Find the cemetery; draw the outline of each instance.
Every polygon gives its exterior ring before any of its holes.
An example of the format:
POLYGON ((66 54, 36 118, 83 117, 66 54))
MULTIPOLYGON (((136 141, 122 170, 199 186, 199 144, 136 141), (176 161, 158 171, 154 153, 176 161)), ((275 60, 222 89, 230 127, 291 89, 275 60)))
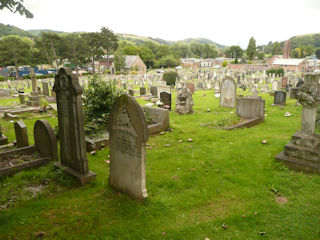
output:
MULTIPOLYGON (((305 74, 303 80, 293 95, 284 90, 284 96, 277 96, 281 88, 271 90, 273 85, 268 77, 281 80, 281 76, 268 76, 263 72, 255 72, 259 83, 249 77, 254 73, 244 72, 244 79, 238 71, 204 68, 196 70, 186 68, 180 69, 174 86, 166 86, 161 74, 151 72, 145 75, 100 75, 97 79, 120 88, 110 109, 108 125, 102 124, 102 133, 88 134, 86 122, 90 95, 86 89, 92 78, 85 76, 79 77, 67 68, 61 68, 49 83, 54 94, 53 101, 40 110, 40 103, 46 98, 41 87, 39 93, 34 91, 37 81, 25 89, 26 95, 39 102, 38 111, 21 111, 29 107, 13 93, 0 99, 3 117, 0 121, 2 132, 0 159, 1 194, 0 203, 0 238, 15 236, 26 239, 41 235, 45 238, 80 238, 91 235, 107 236, 111 239, 121 236, 125 238, 178 239, 182 238, 203 239, 208 235, 224 238, 249 238, 258 239, 264 235, 272 239, 293 239, 297 236, 317 236, 319 193, 314 191, 319 186, 320 160, 316 107, 319 101, 319 74, 305 74), (7 117, 10 110, 16 117, 12 119, 7 117), (191 74, 198 75, 189 80, 191 74), (297 226, 290 230, 289 225, 297 226)), ((296 86, 300 75, 289 73, 289 82, 296 86)))

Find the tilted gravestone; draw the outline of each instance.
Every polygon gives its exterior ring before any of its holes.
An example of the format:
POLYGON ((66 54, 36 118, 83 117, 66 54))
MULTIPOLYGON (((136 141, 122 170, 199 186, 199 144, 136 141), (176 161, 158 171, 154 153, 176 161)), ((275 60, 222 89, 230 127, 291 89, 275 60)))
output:
POLYGON ((146 95, 146 88, 144 87, 140 87, 140 96, 146 95))
POLYGON ((109 184, 118 190, 136 199, 142 199, 147 197, 146 182, 146 142, 148 137, 146 120, 143 112, 139 104, 131 96, 124 94, 117 99, 110 112, 109 127, 110 160, 110 169, 109 184))
POLYGON ((277 157, 276 155, 276 160, 281 161, 285 163, 290 167, 294 169, 303 170, 309 172, 314 172, 320 174, 320 158, 319 145, 320 139, 319 135, 315 134, 315 130, 317 118, 317 111, 319 107, 320 101, 320 86, 319 82, 320 78, 320 74, 311 73, 305 75, 305 83, 299 88, 296 95, 299 103, 303 106, 302 111, 301 130, 295 133, 292 137, 291 142, 285 145, 283 153, 282 151, 277 157))
POLYGON ((96 174, 89 171, 86 150, 84 127, 84 120, 82 102, 81 98, 82 90, 77 77, 72 74, 71 68, 61 68, 55 77, 55 81, 53 89, 56 93, 58 117, 59 134, 60 144, 60 163, 56 163, 56 165, 75 177, 81 184, 83 184, 95 178, 96 174))
POLYGON ((235 107, 236 99, 236 93, 237 87, 235 82, 232 77, 227 77, 223 79, 221 83, 220 102, 220 106, 223 107, 228 107, 232 108, 235 107))
POLYGON ((8 144, 8 138, 2 134, 2 128, 0 124, 0 145, 3 145, 8 144))
POLYGON ((52 128, 47 120, 40 119, 42 120, 37 120, 34 127, 34 138, 36 151, 39 153, 40 157, 46 157, 52 159, 50 160, 58 161, 58 157, 57 142, 56 137, 52 128))
POLYGON ((48 82, 42 82, 43 94, 43 95, 48 96, 50 96, 49 89, 49 87, 48 82))
POLYGON ((22 120, 21 120, 14 122, 14 126, 16 138, 17 146, 19 148, 25 147, 29 146, 28 137, 27 127, 26 126, 22 120))
POLYGON ((161 92, 160 95, 160 102, 164 103, 163 104, 163 107, 167 109, 171 110, 171 94, 167 92, 161 92))

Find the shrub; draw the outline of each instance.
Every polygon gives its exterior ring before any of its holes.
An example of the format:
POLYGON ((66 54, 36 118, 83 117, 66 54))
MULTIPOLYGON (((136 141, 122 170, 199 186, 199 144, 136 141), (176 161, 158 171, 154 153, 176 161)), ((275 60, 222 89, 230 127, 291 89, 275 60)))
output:
POLYGON ((116 75, 120 75, 122 73, 120 71, 116 71, 116 75))
POLYGON ((175 84, 176 79, 180 77, 179 76, 177 72, 173 71, 168 71, 164 73, 163 76, 163 80, 167 82, 165 83, 168 85, 174 86, 175 84))
POLYGON ((272 69, 270 69, 266 71, 267 75, 269 75, 269 73, 272 74, 274 73, 276 75, 282 75, 283 77, 284 73, 284 69, 282 68, 276 68, 278 69, 274 68, 272 69))
POLYGON ((109 70, 105 70, 104 73, 106 74, 110 74, 112 72, 109 70))
POLYGON ((85 129, 88 134, 94 134, 107 127, 109 117, 109 113, 113 104, 117 98, 121 95, 121 91, 118 90, 114 81, 107 82, 102 80, 99 75, 92 75, 89 80, 88 85, 84 88, 83 95, 84 108, 85 122, 85 129))
POLYGON ((0 76, 0 81, 4 81, 5 79, 5 77, 4 76, 0 76))
POLYGON ((31 79, 30 75, 25 75, 24 74, 23 79, 31 79))
POLYGON ((227 60, 226 62, 225 60, 222 64, 222 67, 226 67, 228 64, 227 60))

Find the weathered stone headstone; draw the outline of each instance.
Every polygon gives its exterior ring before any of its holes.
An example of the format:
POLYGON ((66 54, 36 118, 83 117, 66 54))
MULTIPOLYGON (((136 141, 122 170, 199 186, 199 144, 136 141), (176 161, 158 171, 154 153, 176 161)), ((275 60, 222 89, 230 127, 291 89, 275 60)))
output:
POLYGON ((27 101, 27 105, 30 106, 34 107, 35 106, 39 106, 39 102, 40 98, 37 87, 37 81, 34 73, 34 69, 32 67, 30 70, 30 75, 32 83, 32 92, 31 92, 27 101))
POLYGON ((232 77, 227 77, 223 79, 221 83, 220 104, 221 107, 228 107, 232 108, 235 107, 236 99, 236 93, 237 87, 235 82, 232 77))
POLYGON ((43 94, 43 95, 48 96, 50 96, 49 89, 49 87, 48 82, 42 82, 43 94))
POLYGON ((275 91, 274 98, 274 104, 277 105, 286 105, 286 92, 282 91, 275 91))
POLYGON ((140 96, 146 95, 146 88, 144 87, 140 87, 140 96))
POLYGON ((58 161, 58 157, 57 142, 56 137, 52 128, 47 120, 37 120, 34 127, 34 135, 35 147, 40 156, 49 158, 55 161, 58 161))
POLYGON ((264 100, 261 98, 252 98, 246 97, 248 98, 239 98, 237 99, 236 110, 237 115, 242 118, 249 119, 264 119, 265 100, 264 100))
POLYGON ((167 109, 171 110, 171 94, 166 92, 161 92, 160 95, 160 102, 164 103, 163 104, 163 107, 167 109))
POLYGON ((3 145, 8 144, 8 139, 4 134, 3 136, 1 124, 0 126, 0 145, 3 145))
POLYGON ((158 88, 155 86, 151 86, 150 89, 151 94, 153 97, 157 97, 158 95, 158 88))
POLYGON ((182 89, 178 91, 176 102, 176 111, 180 114, 188 114, 193 113, 193 105, 194 105, 191 92, 188 88, 184 87, 182 89))
POLYGON ((286 88, 287 84, 287 82, 288 78, 286 77, 282 77, 282 83, 281 88, 286 88))
POLYGON ((283 153, 282 151, 277 157, 276 155, 276 160, 281 161, 285 163, 290 167, 294 169, 302 170, 310 172, 314 172, 320 174, 320 153, 318 148, 320 140, 319 135, 316 135, 315 132, 317 109, 319 108, 320 100, 320 86, 319 82, 320 78, 320 74, 312 74, 305 74, 305 83, 298 89, 297 98, 299 103, 303 106, 302 111, 301 130, 294 134, 292 137, 292 141, 285 145, 283 153))
POLYGON ((109 122, 110 162, 110 169, 109 184, 118 190, 125 193, 134 198, 139 199, 147 198, 146 181, 146 142, 148 137, 146 120, 143 112, 140 106, 131 96, 124 94, 116 100, 111 109, 109 122))
POLYGON ((22 120, 21 120, 14 122, 14 126, 16 138, 17 147, 20 148, 24 147, 29 146, 28 137, 27 127, 26 126, 22 120))
POLYGON ((59 134, 60 144, 60 163, 56 163, 56 166, 60 167, 73 176, 82 184, 83 184, 95 178, 96 174, 89 171, 86 150, 84 127, 84 118, 81 98, 82 90, 76 75, 73 75, 70 68, 61 68, 55 77, 55 81, 53 89, 56 93, 58 117, 59 134))
POLYGON ((305 83, 304 82, 303 80, 299 80, 297 84, 296 85, 297 89, 298 88, 305 83))
POLYGON ((130 89, 129 91, 128 89, 128 93, 132 96, 134 96, 134 90, 130 89))
POLYGON ((20 104, 24 105, 25 104, 26 104, 25 98, 26 94, 24 93, 19 93, 19 98, 20 104))

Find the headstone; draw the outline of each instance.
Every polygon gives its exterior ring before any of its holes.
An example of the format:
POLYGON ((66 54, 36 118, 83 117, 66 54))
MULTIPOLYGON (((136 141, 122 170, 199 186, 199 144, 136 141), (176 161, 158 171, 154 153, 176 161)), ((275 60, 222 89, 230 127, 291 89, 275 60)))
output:
POLYGON ((301 80, 300 79, 296 85, 297 88, 301 87, 300 86, 304 84, 304 81, 301 80))
POLYGON ((140 87, 140 96, 146 95, 146 88, 144 87, 140 87))
POLYGON ((166 92, 161 92, 160 95, 160 102, 164 103, 163 104, 163 107, 167 109, 171 110, 171 94, 166 92))
POLYGON ((146 182, 146 142, 148 138, 146 120, 143 112, 140 106, 131 96, 124 94, 116 100, 111 109, 109 122, 110 162, 110 169, 109 184, 118 190, 125 193, 134 198, 139 199, 143 199, 147 197, 146 182))
POLYGON ((279 88, 279 82, 275 80, 273 81, 272 82, 272 91, 277 91, 279 88))
POLYGON ((231 108, 235 107, 236 99, 236 91, 237 89, 235 81, 231 77, 227 77, 223 79, 221 83, 220 104, 221 107, 227 107, 231 108))
POLYGON ((158 95, 158 90, 156 86, 151 86, 150 90, 151 94, 153 97, 157 97, 158 95))
POLYGON ((49 89, 49 87, 48 82, 42 82, 43 94, 43 95, 48 96, 50 96, 49 89))
POLYGON ((214 84, 214 90, 215 94, 220 93, 220 81, 216 80, 214 84))
POLYGON ((8 139, 4 134, 3 136, 1 124, 0 126, 0 145, 3 145, 8 144, 8 139))
POLYGON ((58 117, 59 134, 60 144, 60 162, 55 165, 60 167, 73 176, 78 180, 81 185, 95 178, 95 173, 89 171, 86 150, 84 127, 84 118, 81 97, 82 91, 77 76, 72 74, 71 68, 61 68, 55 77, 55 81, 53 89, 56 93, 58 117))
POLYGON ((274 104, 277 105, 286 105, 286 92, 282 91, 275 91, 274 98, 274 104))
POLYGON ((22 93, 19 93, 19 100, 21 105, 27 104, 26 103, 25 98, 26 94, 22 93))
POLYGON ((130 89, 128 91, 131 96, 134 96, 134 90, 130 89))
POLYGON ((32 67, 30 70, 30 75, 32 83, 32 91, 29 96, 27 101, 27 105, 32 107, 39 106, 39 102, 40 98, 39 94, 37 90, 37 81, 34 73, 34 69, 32 67))
POLYGON ((236 108, 236 112, 239 117, 246 119, 264 119, 265 100, 264 100, 261 98, 238 98, 237 101, 236 108))
POLYGON ((286 88, 287 84, 287 82, 288 78, 286 77, 282 77, 282 84, 281 88, 286 88))
POLYGON ((158 98, 160 98, 160 93, 163 92, 171 93, 171 87, 169 86, 158 86, 157 88, 158 98))
POLYGON ((188 114, 193 113, 193 105, 194 105, 191 92, 188 88, 184 87, 182 89, 178 91, 176 102, 176 111, 180 114, 188 114))
POLYGON ((37 120, 34 126, 34 137, 35 147, 40 156, 50 158, 51 160, 58 161, 58 160, 57 139, 52 128, 47 120, 41 119, 42 120, 37 120))
POLYGON ((292 137, 291 142, 285 145, 283 153, 282 151, 277 157, 276 155, 276 160, 281 161, 287 164, 290 168, 312 172, 320 174, 320 153, 318 148, 320 140, 319 135, 315 134, 315 130, 317 115, 317 109, 319 108, 320 100, 320 86, 319 82, 320 78, 320 74, 312 73, 305 75, 305 83, 298 89, 297 98, 299 103, 303 106, 302 111, 301 130, 295 133, 292 137))
POLYGON ((15 122, 14 121, 14 126, 16 138, 17 147, 20 148, 29 146, 28 137, 27 127, 26 126, 22 120, 20 120, 15 122))

